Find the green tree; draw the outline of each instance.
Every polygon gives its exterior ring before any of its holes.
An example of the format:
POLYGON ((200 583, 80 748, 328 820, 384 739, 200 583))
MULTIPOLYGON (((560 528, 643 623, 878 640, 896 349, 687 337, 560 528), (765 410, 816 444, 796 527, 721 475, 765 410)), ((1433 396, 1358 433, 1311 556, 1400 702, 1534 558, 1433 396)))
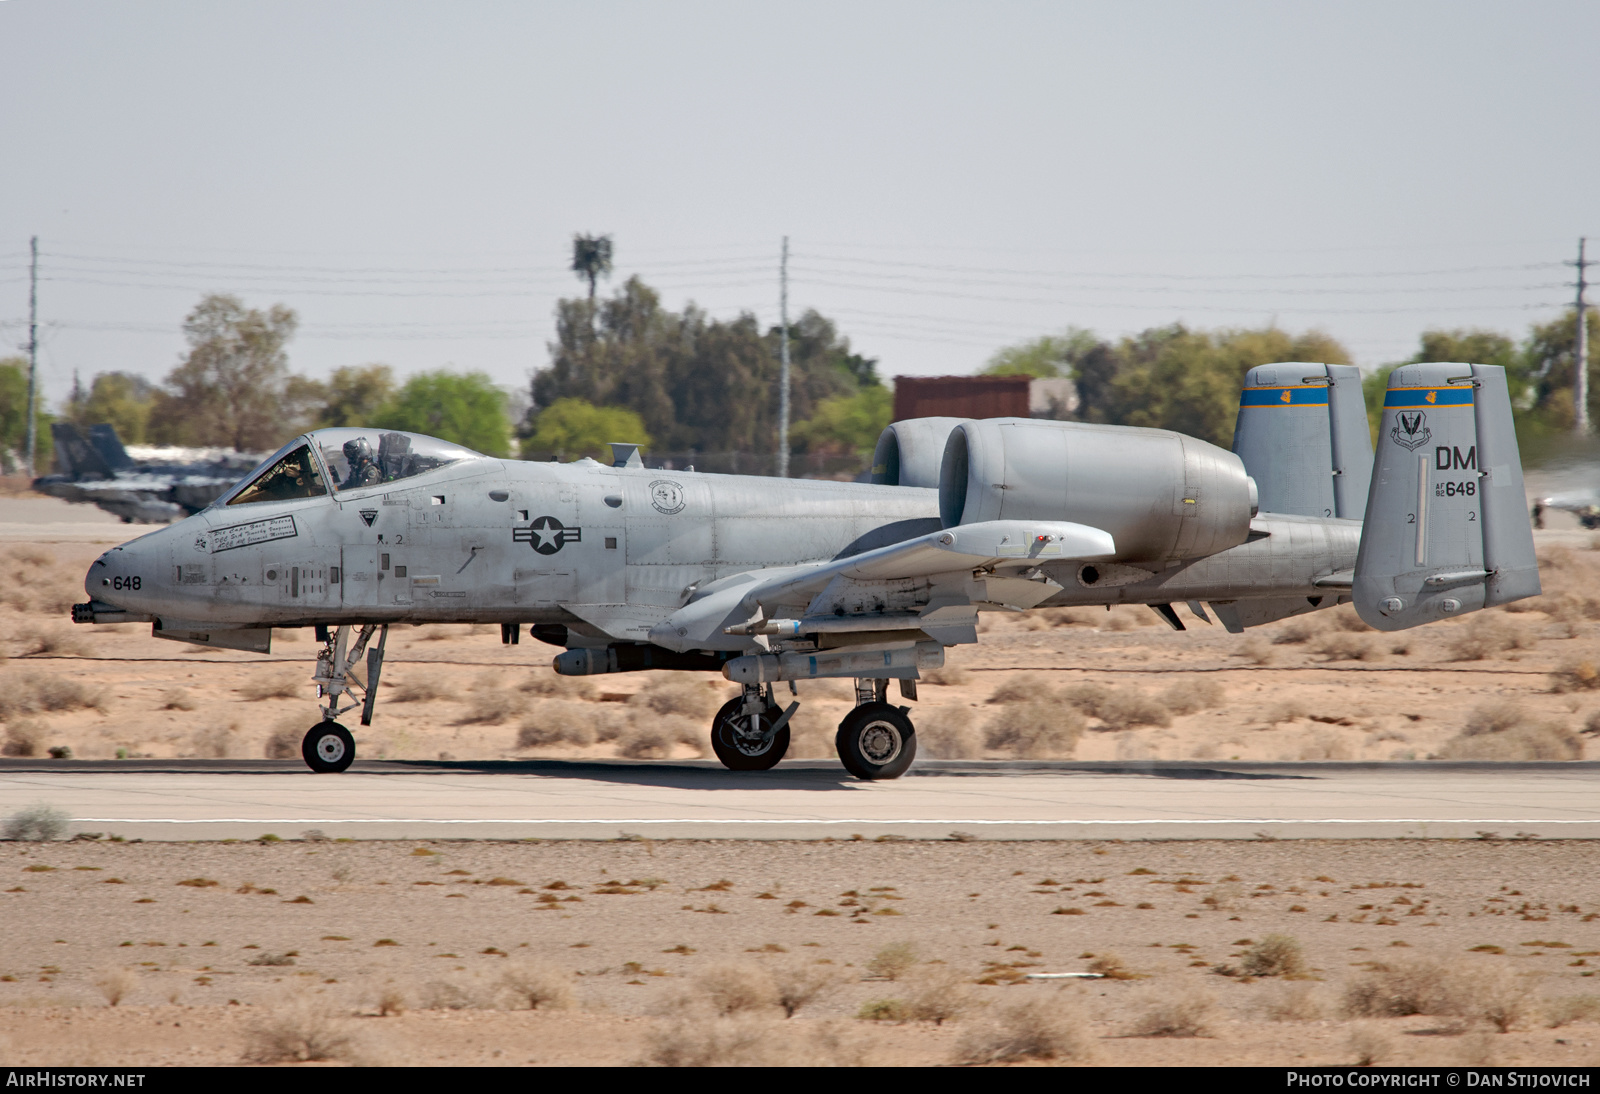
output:
POLYGON ((813 416, 808 420, 797 424, 792 432, 796 440, 807 452, 852 453, 864 456, 870 456, 883 429, 890 423, 893 413, 893 395, 887 388, 880 385, 863 388, 854 394, 834 396, 819 403, 813 416))
POLYGON ((509 449, 509 423, 506 416, 506 396, 484 373, 476 372, 462 374, 440 370, 415 374, 400 389, 393 401, 382 409, 369 424, 378 428, 417 432, 459 444, 491 456, 506 456, 509 449))
POLYGON ((319 427, 365 426, 373 422, 394 397, 395 385, 392 369, 383 363, 361 366, 344 366, 335 370, 326 384, 323 404, 316 414, 315 425, 319 427))
MULTIPOLYGON (((637 413, 658 446, 674 452, 771 452, 775 443, 780 329, 763 330, 748 313, 727 321, 712 320, 691 303, 680 314, 662 306, 658 294, 634 276, 621 285, 610 299, 570 299, 557 302, 557 340, 550 344, 551 364, 532 378, 533 408, 523 430, 531 431, 541 409, 570 397, 598 406, 623 406, 637 413)), ((829 319, 809 310, 791 325, 791 413, 796 422, 809 419, 820 401, 876 384, 875 361, 854 354, 829 319)))
MULTIPOLYGON (((1541 427, 1561 430, 1570 429, 1574 421, 1573 389, 1575 376, 1576 334, 1576 309, 1567 309, 1558 318, 1532 327, 1522 345, 1520 376, 1523 388, 1522 403, 1541 427)), ((1592 310, 1586 314, 1589 348, 1589 413, 1592 420, 1600 420, 1600 391, 1596 390, 1594 367, 1600 341, 1600 311, 1592 310)))
POLYGON ((148 428, 157 393, 155 385, 142 376, 126 372, 112 371, 97 374, 92 380, 88 391, 80 393, 81 397, 68 402, 63 417, 83 429, 103 423, 111 424, 124 444, 142 444, 146 442, 148 428))
POLYGON ((591 303, 595 300, 597 279, 602 276, 609 277, 613 267, 613 241, 609 235, 593 236, 575 234, 573 238, 573 254, 571 268, 580 279, 587 280, 589 288, 588 298, 591 303))
POLYGON ((994 353, 979 374, 984 375, 1024 375, 1034 378, 1073 377, 1080 362, 1101 343, 1092 332, 1070 326, 1062 335, 1047 335, 1000 349, 994 353))
POLYGON ((1428 329, 1419 337, 1419 350, 1402 363, 1382 366, 1369 373, 1363 380, 1363 389, 1370 427, 1376 440, 1390 374, 1404 363, 1453 362, 1497 365, 1505 368, 1514 406, 1525 406, 1531 397, 1523 360, 1513 339, 1501 333, 1479 329, 1428 329))
MULTIPOLYGON (((0 470, 7 474, 15 473, 25 460, 27 421, 28 360, 18 356, 0 359, 0 470)), ((50 466, 53 454, 53 446, 49 426, 54 417, 45 412, 43 396, 38 394, 35 401, 36 419, 35 466, 37 474, 43 474, 50 466)))
POLYGON ((623 407, 599 407, 578 398, 563 398, 539 412, 532 422, 532 432, 522 442, 522 458, 527 459, 575 459, 587 456, 610 463, 609 441, 632 442, 646 448, 653 442, 638 413, 623 407))
POLYGON ((1476 329, 1458 329, 1448 330, 1430 329, 1421 334, 1419 351, 1410 358, 1408 363, 1439 362, 1453 362, 1497 365, 1510 369, 1517 368, 1517 347, 1512 338, 1498 332, 1476 329))
POLYGON ((1379 426, 1381 422, 1383 404, 1387 390, 1390 374, 1398 365, 1380 366, 1363 378, 1363 392, 1369 424, 1369 429, 1376 445, 1379 426))
POLYGON ((1231 442, 1245 370, 1256 365, 1288 361, 1349 364, 1348 352, 1335 340, 1317 330, 1294 336, 1276 328, 1196 331, 1178 323, 1127 337, 1114 346, 1097 347, 1084 354, 1079 365, 1080 417, 1093 421, 1172 429, 1227 447, 1231 442))
POLYGON ((167 443, 229 446, 240 451, 274 449, 301 426, 294 418, 295 401, 290 399, 288 361, 284 348, 298 326, 294 311, 280 304, 264 311, 246 308, 236 296, 216 294, 206 296, 185 320, 184 333, 191 346, 186 359, 167 376, 168 391, 158 398, 149 422, 152 438, 167 443))

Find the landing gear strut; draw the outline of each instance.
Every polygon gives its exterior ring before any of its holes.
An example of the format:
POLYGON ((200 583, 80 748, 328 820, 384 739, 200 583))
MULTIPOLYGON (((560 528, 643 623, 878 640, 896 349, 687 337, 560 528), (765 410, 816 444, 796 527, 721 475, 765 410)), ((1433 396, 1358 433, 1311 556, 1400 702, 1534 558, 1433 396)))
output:
POLYGON ((740 697, 727 701, 714 718, 711 739, 714 752, 726 768, 738 771, 767 770, 776 765, 785 755, 790 742, 789 721, 799 704, 793 701, 787 709, 780 710, 775 701, 770 683, 764 689, 758 685, 745 685, 740 697))
MULTIPOLYGON (((856 683, 856 707, 841 721, 836 737, 836 747, 842 763, 851 774, 862 780, 896 779, 908 769, 916 755, 915 730, 905 707, 896 707, 887 702, 888 681, 883 679, 857 678, 856 683)), ((914 687, 901 687, 907 698, 914 698, 914 687)))
POLYGON ((327 628, 319 626, 316 631, 324 647, 318 655, 315 677, 319 697, 327 700, 322 709, 323 720, 308 731, 302 743, 302 757, 313 772, 322 773, 346 771, 356 756, 352 734, 335 720, 341 715, 360 706, 362 726, 371 725, 387 637, 387 625, 368 624, 360 627, 353 646, 350 642, 352 626, 343 624, 330 634, 327 628), (364 680, 351 675, 365 651, 367 666, 364 680), (341 698, 352 693, 359 695, 360 701, 341 706, 341 698), (367 648, 375 632, 379 636, 376 645, 367 648))

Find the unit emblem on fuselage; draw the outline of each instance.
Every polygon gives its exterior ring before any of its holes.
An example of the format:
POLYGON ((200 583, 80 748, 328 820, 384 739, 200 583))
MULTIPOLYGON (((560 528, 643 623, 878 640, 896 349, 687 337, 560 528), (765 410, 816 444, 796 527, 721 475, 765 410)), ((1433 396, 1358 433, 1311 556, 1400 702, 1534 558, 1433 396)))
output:
POLYGON ((568 528, 552 516, 539 516, 527 528, 513 528, 513 541, 526 542, 538 553, 548 555, 557 554, 567 543, 581 542, 581 528, 568 528))
POLYGON ((673 515, 683 510, 686 504, 682 489, 678 484, 669 480, 655 480, 650 485, 650 496, 653 507, 659 512, 666 515, 673 515))

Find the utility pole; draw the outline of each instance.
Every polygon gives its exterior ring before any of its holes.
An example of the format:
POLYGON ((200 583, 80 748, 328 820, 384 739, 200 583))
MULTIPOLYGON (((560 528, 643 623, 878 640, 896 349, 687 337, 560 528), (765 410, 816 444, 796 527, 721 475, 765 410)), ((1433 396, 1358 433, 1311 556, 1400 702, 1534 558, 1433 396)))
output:
POLYGON ((1587 266, 1596 264, 1585 259, 1586 238, 1580 236, 1577 262, 1566 263, 1577 268, 1576 293, 1576 323, 1574 361, 1574 387, 1575 417, 1574 432, 1581 437, 1587 437, 1589 432, 1588 397, 1588 356, 1585 291, 1587 286, 1585 271, 1587 266))
POLYGON ((37 293, 38 239, 35 235, 31 240, 29 326, 28 354, 29 358, 29 379, 27 401, 26 463, 28 476, 31 480, 36 474, 35 465, 37 434, 36 405, 37 401, 37 293))
POLYGON ((783 237, 780 265, 780 318, 781 328, 780 339, 781 355, 777 476, 787 478, 789 473, 790 364, 789 329, 787 313, 787 274, 788 236, 783 237))

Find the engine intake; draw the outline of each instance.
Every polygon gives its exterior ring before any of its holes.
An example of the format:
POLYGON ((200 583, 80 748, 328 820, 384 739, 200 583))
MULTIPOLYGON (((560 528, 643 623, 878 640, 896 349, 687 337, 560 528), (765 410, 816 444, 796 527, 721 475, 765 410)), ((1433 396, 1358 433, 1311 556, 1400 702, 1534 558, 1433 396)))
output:
POLYGON ((1245 542, 1254 504, 1254 486, 1238 456, 1207 442, 1165 430, 1024 419, 986 419, 957 423, 946 441, 939 480, 940 517, 945 526, 1004 519, 1066 520, 1106 530, 1115 538, 1118 560, 1197 559, 1245 542))

